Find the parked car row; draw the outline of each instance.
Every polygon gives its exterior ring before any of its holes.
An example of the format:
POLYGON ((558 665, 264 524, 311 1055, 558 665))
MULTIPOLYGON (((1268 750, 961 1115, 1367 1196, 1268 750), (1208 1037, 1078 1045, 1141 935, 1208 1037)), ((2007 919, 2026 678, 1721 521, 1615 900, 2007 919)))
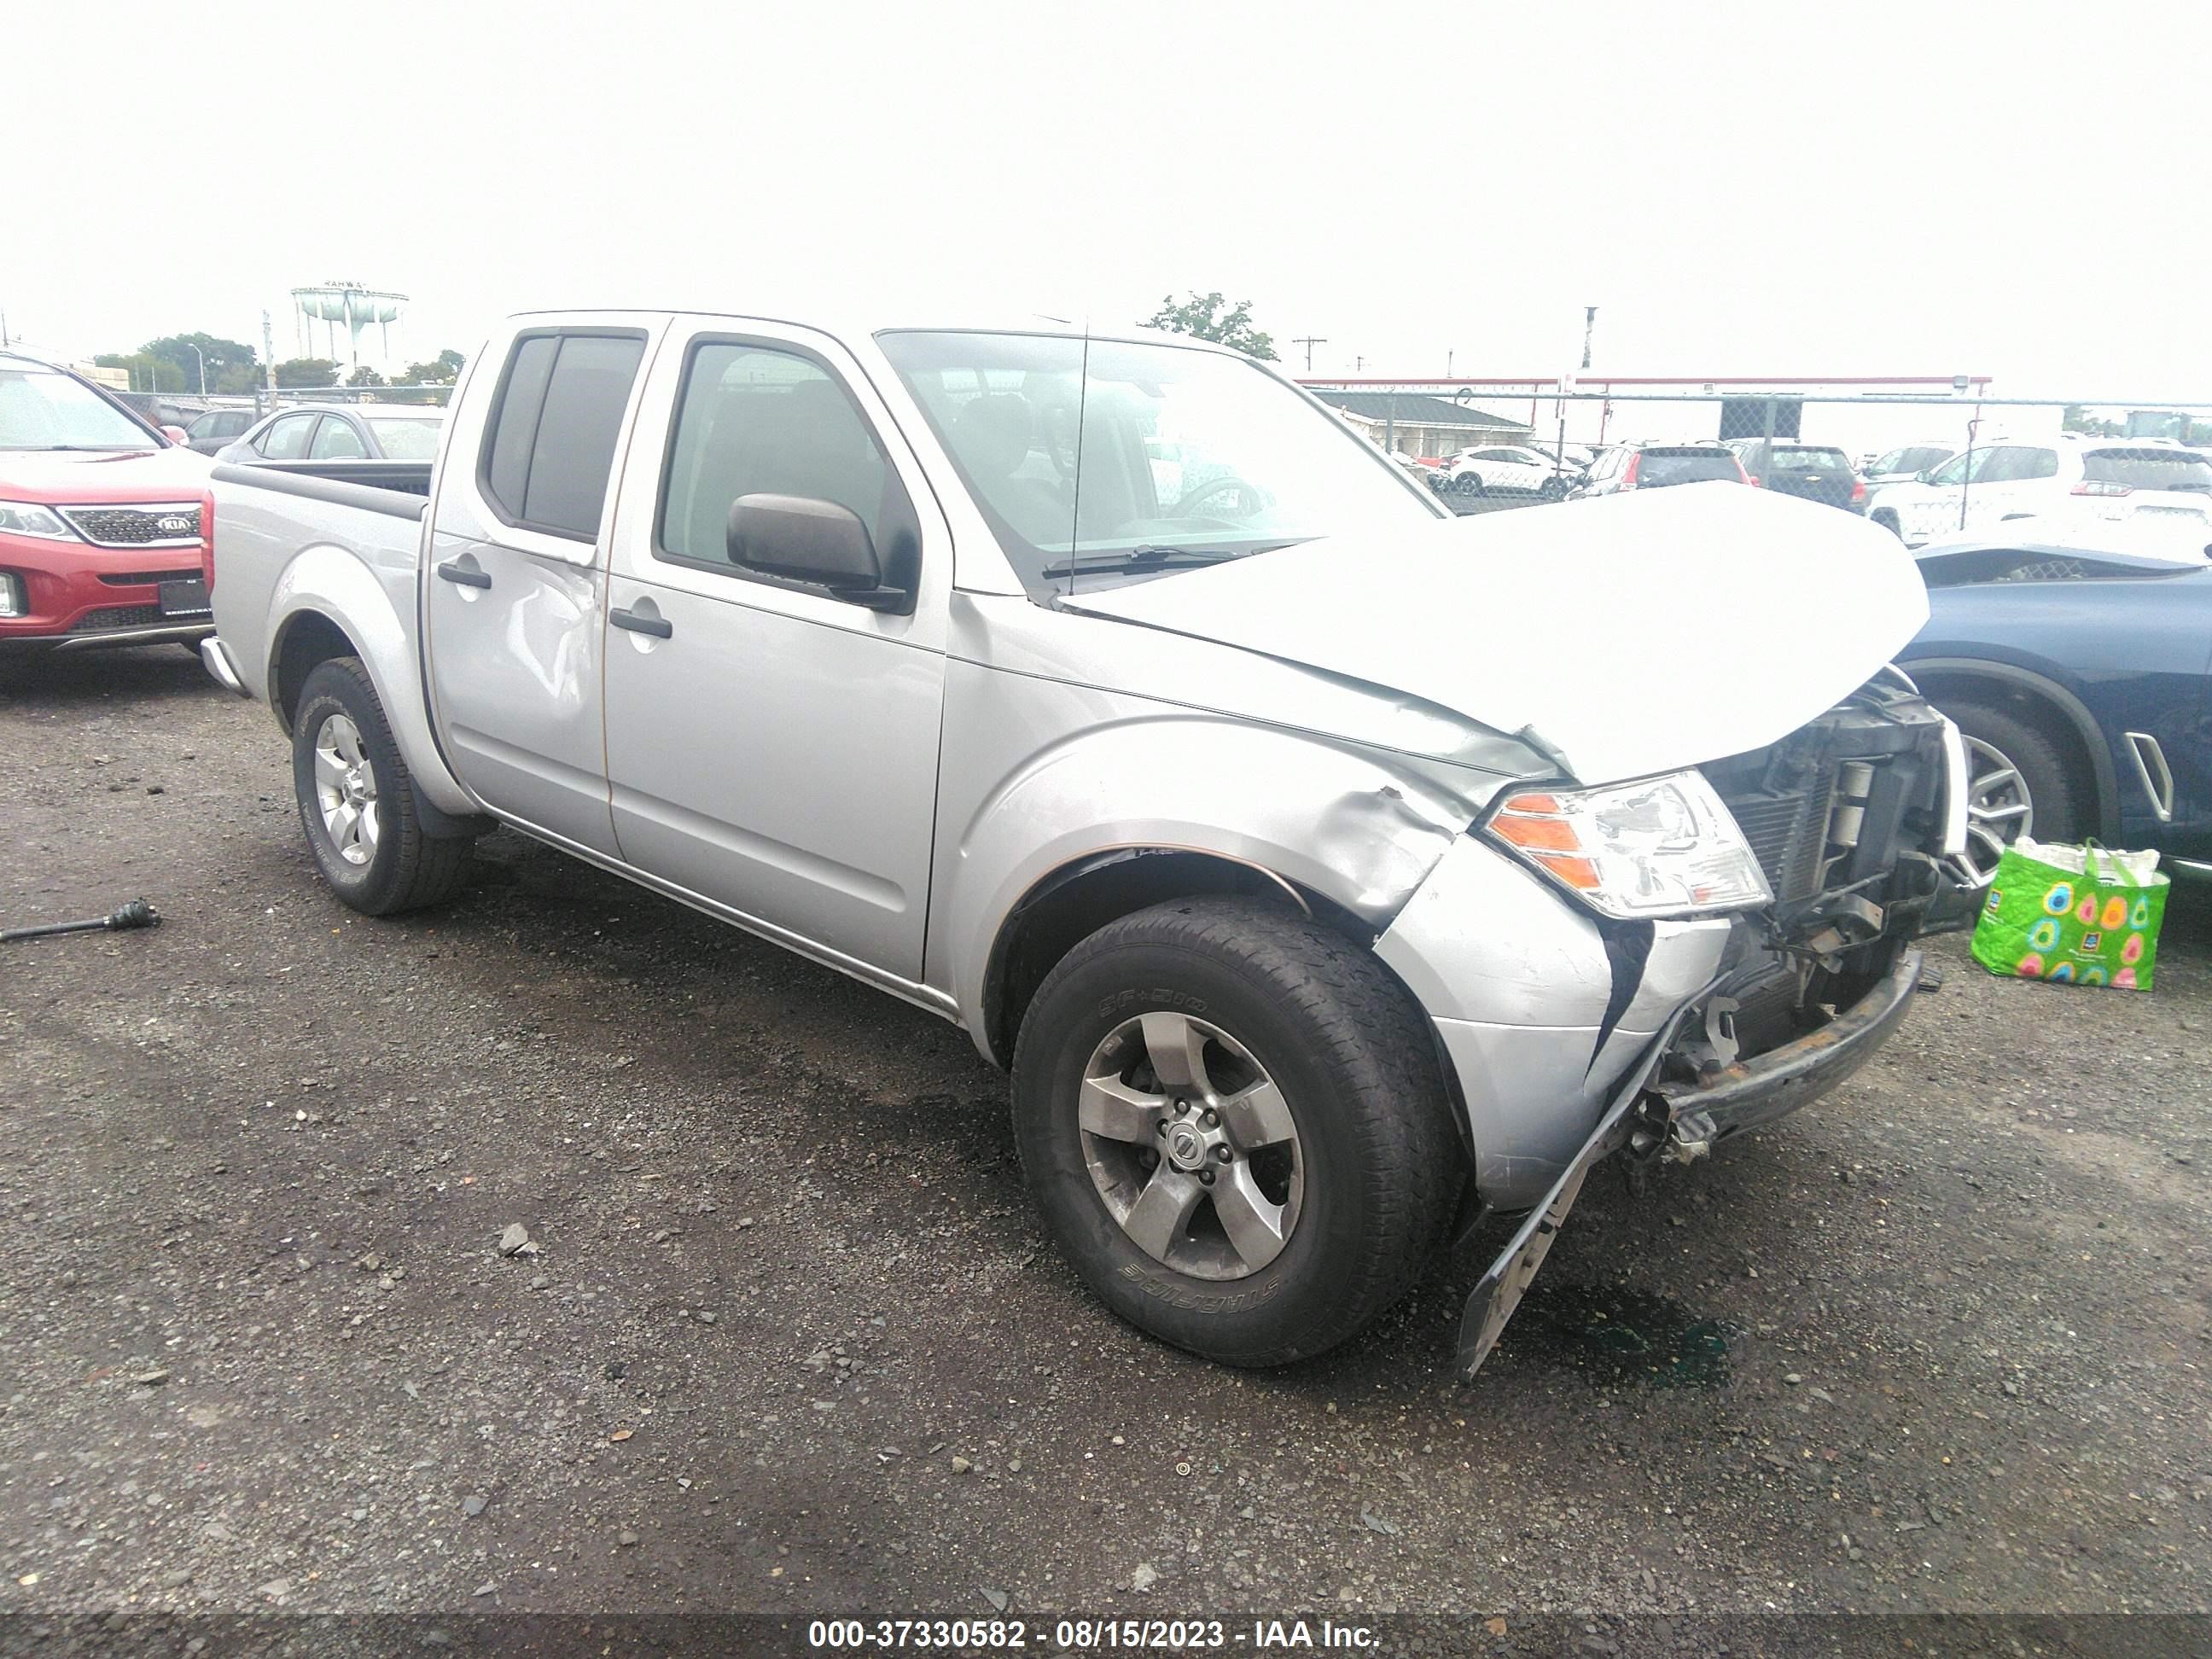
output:
POLYGON ((203 409, 185 428, 150 420, 142 410, 168 408, 148 395, 116 392, 61 365, 14 350, 0 352, 0 649, 79 650, 172 641, 193 647, 213 629, 203 568, 209 459, 258 464, 326 459, 426 464, 434 453, 445 410, 433 405, 344 404, 280 410, 263 416, 245 405, 203 409))
POLYGON ((1865 504, 1869 518, 1915 547, 1948 538, 1988 535, 2007 521, 2034 519, 2050 532, 2124 523, 2149 524, 2212 537, 2212 459, 2170 440, 2098 438, 2068 434, 2028 441, 1995 437, 1906 477, 1894 479, 1871 490, 1865 504))

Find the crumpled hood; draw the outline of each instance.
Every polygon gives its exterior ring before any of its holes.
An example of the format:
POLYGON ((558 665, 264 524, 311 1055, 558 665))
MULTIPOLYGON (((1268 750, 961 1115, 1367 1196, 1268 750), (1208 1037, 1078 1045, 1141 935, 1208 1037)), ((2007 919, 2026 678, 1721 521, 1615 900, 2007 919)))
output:
POLYGON ((1524 735, 1587 783, 1672 770, 1759 747, 1812 720, 1874 675, 1913 636, 1929 616, 1926 592, 1909 553, 1889 532, 1832 507, 1727 483, 1686 485, 1322 540, 1064 600, 1073 610, 1229 644, 1425 700, 1501 732, 1524 735))
POLYGON ((206 489, 211 459, 180 447, 125 452, 0 451, 0 493, 12 493, 16 498, 57 503, 195 499, 206 489))

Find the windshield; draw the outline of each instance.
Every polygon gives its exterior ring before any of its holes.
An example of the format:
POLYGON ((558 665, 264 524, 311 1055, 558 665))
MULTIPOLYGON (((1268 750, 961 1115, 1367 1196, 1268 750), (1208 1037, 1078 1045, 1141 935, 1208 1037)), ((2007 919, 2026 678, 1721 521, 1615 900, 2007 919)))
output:
POLYGON ((69 376, 47 370, 0 367, 0 449, 31 450, 80 449, 131 451, 160 447, 146 431, 88 387, 69 376))
POLYGON ((410 461, 434 459, 441 423, 438 419, 416 416, 369 416, 365 417, 386 459, 410 461))
POLYGON ((1083 580, 1252 554, 1375 523, 1413 525, 1444 515, 1377 450, 1250 362, 1231 356, 1163 344, 988 333, 886 332, 878 340, 975 496, 1020 579, 1035 596, 1067 589, 1073 560, 1083 580))
POLYGON ((2156 448, 2093 450, 2083 456, 2085 480, 2142 489, 2212 492, 2212 463, 2199 454, 2156 448))
POLYGON ((1641 453, 1634 482, 1638 487, 1646 489, 1711 480, 1741 481, 1741 472, 1735 455, 1721 450, 1646 450, 1641 453))

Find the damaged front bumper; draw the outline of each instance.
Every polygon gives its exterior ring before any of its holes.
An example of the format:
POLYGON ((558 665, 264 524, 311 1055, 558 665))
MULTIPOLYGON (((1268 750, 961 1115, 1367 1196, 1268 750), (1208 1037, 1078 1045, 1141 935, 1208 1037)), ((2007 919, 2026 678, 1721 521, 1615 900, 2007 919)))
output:
POLYGON ((1907 948, 1887 974, 1826 1024, 1797 1040, 1688 1082, 1661 1081, 1659 1076, 1676 1042, 1700 1014, 1704 996, 1685 1005, 1647 1045, 1617 1085, 1593 1131, 1542 1200, 1531 1210, 1471 1293, 1462 1314, 1455 1370, 1462 1382, 1470 1381, 1492 1349, 1542 1262, 1593 1166, 1625 1146, 1643 1156, 1696 1157, 1730 1133, 1779 1117, 1817 1098, 1855 1073, 1887 1040, 1905 1015, 1921 974, 1922 953, 1907 948))

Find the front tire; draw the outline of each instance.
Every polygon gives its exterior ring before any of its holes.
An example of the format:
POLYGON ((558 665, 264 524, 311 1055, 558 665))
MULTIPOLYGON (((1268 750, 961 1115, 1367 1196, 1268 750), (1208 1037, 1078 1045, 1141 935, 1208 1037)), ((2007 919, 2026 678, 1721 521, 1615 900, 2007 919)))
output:
POLYGON ((1894 512, 1885 509, 1876 511, 1870 515, 1870 521, 1875 525, 1886 529, 1903 540, 1903 534, 1899 517, 1894 512))
POLYGON ((357 657, 326 659, 308 673, 293 724, 295 793, 310 849, 324 878, 344 903, 365 915, 386 915, 441 902, 455 891, 465 872, 471 847, 468 839, 432 838, 422 827, 412 776, 403 760, 367 672, 357 657))
POLYGON ((2077 842, 2087 820, 2085 793, 2070 775, 2063 750, 2045 730, 2008 708, 1970 701, 1942 704, 1942 711, 1959 726, 1968 753, 1968 847, 1965 860, 1978 879, 1986 882, 1993 874, 2003 848, 2024 833, 2045 842, 2077 842))
POLYGON ((1357 1333, 1412 1285, 1437 1244, 1464 1171, 1431 1030, 1413 1000, 1371 955, 1307 919, 1253 902, 1207 897, 1169 902, 1115 921, 1075 945, 1043 981, 1021 1025, 1014 1068, 1013 1127, 1029 1186, 1055 1240, 1088 1286, 1121 1317, 1157 1338, 1225 1364, 1266 1367, 1319 1353, 1357 1333))

